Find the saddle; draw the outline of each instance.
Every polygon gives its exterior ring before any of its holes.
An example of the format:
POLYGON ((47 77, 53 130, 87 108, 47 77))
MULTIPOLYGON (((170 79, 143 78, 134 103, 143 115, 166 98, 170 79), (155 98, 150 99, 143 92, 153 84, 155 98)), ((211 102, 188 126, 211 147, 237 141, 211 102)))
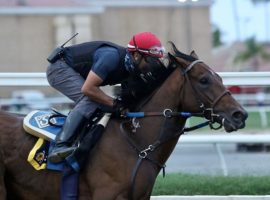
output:
POLYGON ((102 113, 98 109, 93 115, 93 116, 86 125, 82 129, 81 133, 76 140, 74 145, 78 146, 76 150, 69 156, 68 156, 64 162, 55 164, 47 161, 47 157, 52 148, 55 143, 54 141, 58 133, 60 133, 61 129, 65 122, 67 115, 64 114, 56 110, 48 110, 44 111, 36 110, 31 112, 24 118, 23 123, 23 127, 26 132, 38 138, 36 143, 30 152, 28 158, 28 162, 37 170, 45 169, 58 170, 62 171, 65 164, 69 165, 76 171, 80 171, 84 165, 86 161, 87 155, 90 151, 95 145, 100 138, 107 123, 111 115, 102 113))

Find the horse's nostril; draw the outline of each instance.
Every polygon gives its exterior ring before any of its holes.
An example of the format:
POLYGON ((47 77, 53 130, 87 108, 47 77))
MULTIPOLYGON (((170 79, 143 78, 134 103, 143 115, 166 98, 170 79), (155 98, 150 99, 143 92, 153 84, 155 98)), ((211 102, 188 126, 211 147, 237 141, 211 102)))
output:
POLYGON ((234 111, 232 115, 233 119, 236 121, 241 121, 246 120, 248 116, 247 112, 240 110, 236 110, 238 111, 234 111))

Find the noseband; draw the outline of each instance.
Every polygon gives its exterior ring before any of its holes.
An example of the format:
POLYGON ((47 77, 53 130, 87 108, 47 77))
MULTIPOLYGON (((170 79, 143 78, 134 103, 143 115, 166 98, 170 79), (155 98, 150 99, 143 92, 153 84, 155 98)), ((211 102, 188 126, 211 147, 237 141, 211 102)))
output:
POLYGON ((183 75, 185 79, 191 87, 194 94, 197 98, 196 98, 199 104, 200 109, 201 109, 203 114, 205 118, 210 120, 210 125, 209 123, 210 128, 215 130, 221 128, 224 124, 225 118, 213 112, 215 107, 218 103, 225 95, 229 95, 231 94, 230 91, 226 90, 225 90, 213 101, 206 96, 202 94, 199 90, 196 89, 190 80, 189 75, 188 77, 188 72, 199 63, 203 63, 203 61, 199 60, 195 60, 184 70, 182 71, 182 75, 183 75), (204 99, 202 98, 210 100, 209 101, 210 107, 205 107, 205 106, 201 99, 204 99), (214 127, 213 124, 216 122, 220 123, 218 127, 214 127))

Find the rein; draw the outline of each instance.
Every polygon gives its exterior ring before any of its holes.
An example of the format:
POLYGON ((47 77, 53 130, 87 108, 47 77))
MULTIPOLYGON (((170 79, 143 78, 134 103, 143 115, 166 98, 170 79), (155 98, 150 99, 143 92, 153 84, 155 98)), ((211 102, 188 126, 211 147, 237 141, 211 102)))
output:
MULTIPOLYGON (((130 181, 130 187, 128 195, 129 199, 132 200, 133 198, 133 193, 135 185, 136 178, 138 170, 141 165, 143 160, 149 161, 153 164, 162 169, 163 173, 163 176, 165 176, 165 168, 166 166, 150 158, 149 155, 162 145, 180 136, 186 132, 192 131, 209 125, 211 129, 218 129, 222 127, 225 119, 223 117, 219 127, 214 127, 213 125, 217 120, 215 119, 219 119, 222 117, 219 115, 214 113, 214 108, 218 103, 225 95, 229 94, 231 93, 226 90, 221 94, 213 101, 211 101, 211 107, 206 109, 201 100, 199 101, 202 112, 198 113, 182 112, 175 112, 170 109, 166 109, 161 112, 127 112, 124 117, 128 118, 132 118, 132 126, 134 127, 133 132, 136 132, 136 129, 140 127, 139 122, 135 122, 136 118, 142 118, 147 117, 160 116, 165 118, 164 124, 160 132, 159 137, 156 141, 141 150, 128 135, 124 129, 123 125, 130 122, 130 120, 120 123, 120 131, 124 137, 130 145, 138 154, 138 158, 134 168, 133 169, 130 181), (184 128, 178 133, 172 136, 173 137, 162 138, 166 129, 167 125, 169 119, 173 117, 179 117, 188 118, 193 116, 202 117, 208 119, 207 121, 191 127, 184 128)), ((184 70, 182 74, 190 85, 196 97, 198 93, 201 98, 207 98, 201 95, 192 84, 188 76, 188 72, 197 64, 203 62, 200 60, 195 60, 184 70)), ((155 92, 145 101, 148 102, 152 98, 155 92)))

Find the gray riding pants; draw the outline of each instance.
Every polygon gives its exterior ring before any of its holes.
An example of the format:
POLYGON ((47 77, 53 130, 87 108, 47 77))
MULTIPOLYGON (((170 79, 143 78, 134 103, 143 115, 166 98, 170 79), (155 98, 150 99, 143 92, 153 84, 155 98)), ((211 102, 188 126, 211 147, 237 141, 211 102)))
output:
POLYGON ((49 65, 47 69, 46 76, 47 74, 47 79, 50 85, 57 90, 75 102, 75 106, 71 112, 77 111, 79 112, 88 119, 99 106, 101 105, 97 103, 92 101, 89 97, 85 96, 81 91, 81 89, 85 81, 85 79, 77 72, 72 68, 66 64, 64 60, 59 60, 54 63, 49 65))

